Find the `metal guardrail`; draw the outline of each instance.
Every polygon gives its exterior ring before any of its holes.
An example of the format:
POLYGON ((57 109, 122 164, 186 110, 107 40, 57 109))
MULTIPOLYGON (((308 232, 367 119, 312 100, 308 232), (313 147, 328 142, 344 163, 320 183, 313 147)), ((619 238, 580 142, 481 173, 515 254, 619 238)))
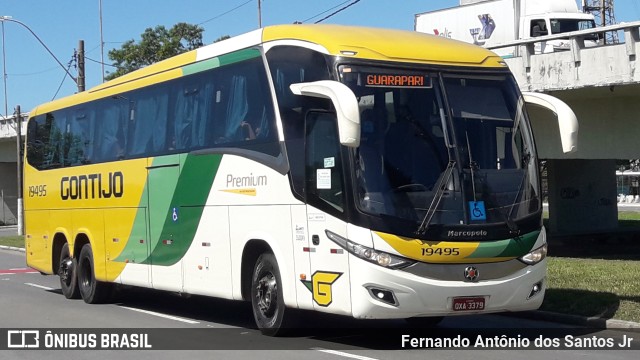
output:
MULTIPOLYGON (((522 57, 526 68, 530 67, 530 59, 531 55, 535 54, 534 47, 535 43, 540 43, 552 40, 569 40, 571 44, 571 51, 577 64, 581 61, 580 51, 585 48, 585 38, 598 34, 602 34, 613 31, 623 31, 624 34, 626 53, 630 60, 634 60, 636 55, 636 45, 640 40, 640 35, 639 31, 640 25, 640 20, 635 22, 625 23, 590 29, 564 33, 543 36, 520 40, 511 41, 486 47, 491 50, 512 47, 516 47, 519 51, 515 54, 522 57)), ((608 46, 602 44, 599 46, 608 46)))

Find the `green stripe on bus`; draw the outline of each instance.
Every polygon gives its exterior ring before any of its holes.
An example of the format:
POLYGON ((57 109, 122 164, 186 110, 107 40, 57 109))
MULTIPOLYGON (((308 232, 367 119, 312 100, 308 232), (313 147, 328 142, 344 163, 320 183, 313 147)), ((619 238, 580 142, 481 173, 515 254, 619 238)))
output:
MULTIPOLYGON (((154 265, 169 266, 174 264, 181 260, 191 245, 199 225, 202 213, 223 155, 182 155, 181 160, 181 169, 176 188, 171 198, 159 239, 153 239, 156 245, 152 247, 150 259, 146 262, 154 265)), ((170 194, 166 194, 168 199, 170 194)))
POLYGON ((220 66, 223 66, 255 58, 261 56, 260 50, 256 49, 247 49, 219 56, 220 62, 220 66))
POLYGON ((119 256, 113 261, 125 262, 123 261, 135 259, 137 263, 150 263, 149 258, 149 253, 147 247, 153 248, 157 246, 160 241, 159 237, 154 235, 159 234, 161 229, 154 228, 155 224, 164 224, 166 215, 169 210, 171 203, 171 198, 170 194, 174 194, 177 184, 177 179, 164 178, 155 174, 156 170, 168 169, 179 164, 180 159, 180 155, 176 154, 151 158, 150 166, 147 171, 147 180, 139 203, 139 207, 129 237, 127 244, 119 256), (147 242, 149 245, 140 246, 139 239, 144 239, 143 234, 146 234, 147 242), (150 228, 146 227, 151 224, 150 228), (158 188, 162 189, 160 192, 158 188))
POLYGON ((261 56, 259 49, 246 49, 202 61, 182 67, 182 71, 184 76, 190 75, 208 70, 227 65, 255 58, 261 56))
POLYGON ((191 75, 200 72, 219 67, 220 66, 220 62, 219 58, 214 58, 188 65, 182 68, 183 75, 191 75))
POLYGON ((468 258, 472 259, 475 258, 485 258, 508 257, 519 257, 526 254, 531 251, 539 235, 540 231, 535 231, 519 237, 505 240, 484 242, 480 242, 478 247, 468 258))
POLYGON ((497 256, 504 257, 519 257, 524 255, 530 252, 533 248, 538 238, 540 231, 535 231, 515 238, 510 241, 508 245, 502 253, 497 256))

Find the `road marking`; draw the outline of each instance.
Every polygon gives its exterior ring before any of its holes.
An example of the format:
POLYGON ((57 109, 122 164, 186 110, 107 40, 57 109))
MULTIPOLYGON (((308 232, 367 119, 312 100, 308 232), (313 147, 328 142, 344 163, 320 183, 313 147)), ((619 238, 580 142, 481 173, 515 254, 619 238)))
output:
POLYGON ((30 283, 23 283, 26 285, 38 288, 49 291, 55 290, 55 289, 48 287, 36 284, 30 283))
POLYGON ((12 269, 0 269, 0 275, 9 275, 25 273, 38 273, 40 272, 36 270, 31 268, 14 268, 12 269))
POLYGON ((316 349, 318 348, 314 349, 314 350, 339 356, 350 358, 361 360, 377 360, 377 359, 369 357, 357 355, 339 351, 323 349, 316 349))
POLYGON ((183 322, 191 324, 199 324, 199 322, 197 321, 182 318, 151 311, 134 308, 123 306, 119 306, 122 308, 130 310, 147 314, 164 318, 177 321, 183 322))

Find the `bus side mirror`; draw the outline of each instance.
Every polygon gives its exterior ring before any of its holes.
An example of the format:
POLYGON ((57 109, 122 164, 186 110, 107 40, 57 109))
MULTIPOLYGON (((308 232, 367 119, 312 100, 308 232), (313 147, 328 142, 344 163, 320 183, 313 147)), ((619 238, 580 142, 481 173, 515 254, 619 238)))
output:
POLYGON ((338 124, 338 128, 340 144, 350 147, 358 147, 360 143, 360 118, 358 102, 354 94, 349 87, 337 81, 325 80, 313 82, 292 84, 290 88, 293 93, 297 95, 325 98, 330 99, 335 107, 338 124))
POLYGON ((564 153, 571 153, 577 151, 578 139, 578 122, 575 114, 571 108, 564 102, 552 96, 540 93, 524 92, 523 96, 526 103, 543 107, 553 112, 557 117, 559 127, 562 146, 564 153))

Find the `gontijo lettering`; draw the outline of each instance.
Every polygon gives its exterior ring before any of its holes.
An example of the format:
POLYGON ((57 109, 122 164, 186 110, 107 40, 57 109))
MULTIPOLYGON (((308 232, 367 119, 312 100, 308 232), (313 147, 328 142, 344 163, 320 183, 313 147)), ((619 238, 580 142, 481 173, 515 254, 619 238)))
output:
POLYGON ((124 193, 124 177, 123 173, 118 171, 104 175, 99 173, 93 174, 74 176, 66 176, 61 178, 60 187, 60 195, 62 200, 92 199, 109 198, 113 197, 118 198, 122 197, 124 193))

